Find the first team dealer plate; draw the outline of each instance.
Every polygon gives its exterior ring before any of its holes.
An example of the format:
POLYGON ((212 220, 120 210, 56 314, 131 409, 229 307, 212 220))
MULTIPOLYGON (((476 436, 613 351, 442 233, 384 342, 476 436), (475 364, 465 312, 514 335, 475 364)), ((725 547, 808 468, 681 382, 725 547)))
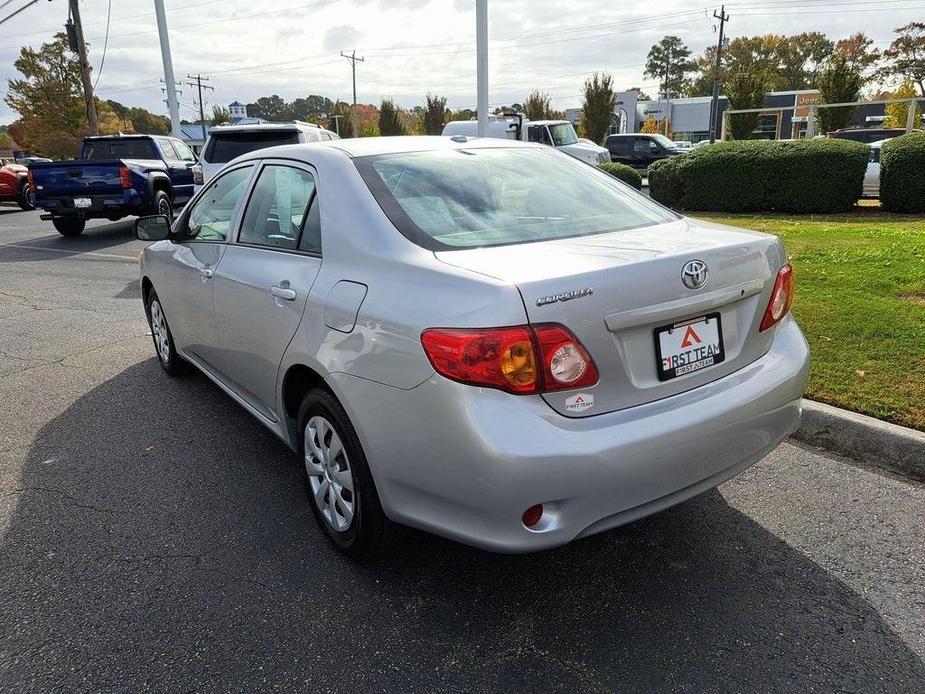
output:
POLYGON ((655 329, 655 343, 659 381, 665 381, 721 363, 725 357, 722 334, 722 327, 719 313, 712 313, 707 315, 660 327, 655 329))

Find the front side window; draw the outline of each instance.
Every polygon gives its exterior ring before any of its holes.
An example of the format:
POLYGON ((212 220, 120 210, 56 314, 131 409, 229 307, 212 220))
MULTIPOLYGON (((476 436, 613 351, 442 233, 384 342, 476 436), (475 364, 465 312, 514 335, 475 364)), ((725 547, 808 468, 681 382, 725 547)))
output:
POLYGON ((284 165, 266 165, 260 173, 249 201, 242 223, 238 241, 242 243, 292 250, 298 248, 306 213, 315 191, 314 178, 309 172, 284 165))
POLYGON ((578 137, 571 123, 550 124, 549 129, 555 146, 559 147, 574 144, 578 142, 578 137))
POLYGON ((613 177, 553 149, 479 148, 378 155, 353 160, 367 185, 395 227, 416 244, 432 250, 516 244, 618 231, 677 220, 676 215, 616 181, 613 177))
POLYGON ((254 166, 248 165, 231 171, 217 178, 207 186, 205 191, 193 205, 185 221, 185 227, 183 236, 185 240, 223 242, 227 240, 229 230, 236 206, 254 166))
POLYGON ((528 141, 549 145, 550 144, 546 128, 546 126, 532 125, 528 127, 528 141))

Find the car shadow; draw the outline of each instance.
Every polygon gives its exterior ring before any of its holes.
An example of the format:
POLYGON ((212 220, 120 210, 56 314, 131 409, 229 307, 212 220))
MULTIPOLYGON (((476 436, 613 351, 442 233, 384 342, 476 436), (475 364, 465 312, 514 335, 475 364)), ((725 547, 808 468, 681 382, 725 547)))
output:
MULTIPOLYGON (((63 237, 55 231, 50 222, 40 221, 52 233, 48 235, 0 245, 0 263, 11 262, 46 261, 54 257, 74 256, 89 252, 98 252, 134 241, 132 228, 134 220, 128 219, 101 225, 88 226, 82 234, 74 237, 63 237)), ((124 253, 131 255, 131 250, 124 253)))
POLYGON ((86 394, 38 431, 16 487, 18 500, 0 544, 0 655, 0 684, 12 690, 136 690, 148 685, 167 690, 310 689, 314 691, 675 691, 679 692, 838 691, 881 692, 922 691, 925 666, 863 597, 727 503, 716 491, 635 524, 552 551, 524 556, 493 555, 416 532, 388 556, 366 564, 348 561, 334 552, 315 525, 302 492, 296 456, 202 376, 168 379, 153 359, 134 365, 86 394))

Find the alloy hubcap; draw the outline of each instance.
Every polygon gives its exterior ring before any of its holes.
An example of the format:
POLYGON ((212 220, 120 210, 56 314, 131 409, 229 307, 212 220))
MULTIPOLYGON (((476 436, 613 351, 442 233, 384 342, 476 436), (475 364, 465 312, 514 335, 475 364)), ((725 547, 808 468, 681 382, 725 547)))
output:
POLYGON ((158 210, 159 214, 165 215, 169 218, 170 216, 171 208, 170 204, 168 200, 162 198, 159 202, 158 206, 158 210))
POLYGON ((162 310, 158 300, 154 300, 151 304, 150 311, 152 332, 158 355, 162 362, 166 365, 169 361, 170 353, 170 348, 167 324, 162 310))
POLYGON ((323 416, 314 416, 309 419, 304 434, 304 462, 311 490, 315 503, 328 524, 334 529, 340 532, 346 531, 351 525, 355 511, 355 498, 353 478, 350 463, 340 437, 330 422, 323 416))

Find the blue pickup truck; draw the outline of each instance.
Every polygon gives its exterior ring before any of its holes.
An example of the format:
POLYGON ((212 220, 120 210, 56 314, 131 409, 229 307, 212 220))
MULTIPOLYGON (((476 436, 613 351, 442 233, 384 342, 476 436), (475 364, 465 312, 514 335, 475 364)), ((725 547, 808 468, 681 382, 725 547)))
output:
POLYGON ((182 141, 171 137, 146 135, 89 136, 83 140, 79 157, 74 160, 30 164, 29 181, 36 206, 43 209, 42 219, 51 220, 58 232, 64 236, 77 236, 84 230, 86 220, 100 218, 115 220, 131 215, 164 214, 171 218, 174 207, 186 203, 193 195, 193 167, 197 157, 182 141))

